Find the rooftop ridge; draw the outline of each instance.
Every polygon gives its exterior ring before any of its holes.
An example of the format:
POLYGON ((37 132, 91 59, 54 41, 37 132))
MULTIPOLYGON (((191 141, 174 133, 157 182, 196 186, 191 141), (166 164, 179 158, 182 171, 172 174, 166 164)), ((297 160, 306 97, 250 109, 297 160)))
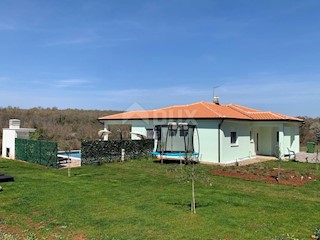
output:
POLYGON ((233 104, 228 104, 227 106, 235 110, 236 111, 237 111, 251 119, 254 119, 247 113, 249 112, 247 112, 242 109, 237 106, 239 105, 233 104))
POLYGON ((272 111, 268 112, 269 113, 272 115, 277 117, 282 117, 283 119, 283 117, 287 118, 288 117, 283 115, 281 116, 281 115, 274 112, 270 112, 272 111))
POLYGON ((224 117, 226 116, 222 115, 219 113, 210 108, 205 104, 209 102, 198 102, 201 104, 205 107, 210 111, 214 113, 220 117, 224 117))
MULTIPOLYGON (((178 105, 169 106, 162 108, 159 109, 163 109, 176 107, 180 107, 189 106, 195 105, 201 102, 195 102, 197 103, 186 104, 178 105)), ((158 108, 157 110, 159 110, 158 108)))

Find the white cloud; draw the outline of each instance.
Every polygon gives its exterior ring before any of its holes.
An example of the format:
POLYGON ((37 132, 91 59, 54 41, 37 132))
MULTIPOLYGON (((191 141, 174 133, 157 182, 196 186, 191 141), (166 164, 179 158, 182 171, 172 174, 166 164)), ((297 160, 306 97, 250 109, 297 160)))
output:
POLYGON ((16 26, 12 25, 13 24, 4 23, 0 23, 0 31, 9 31, 16 30, 16 26))
POLYGON ((55 87, 59 88, 63 88, 79 86, 85 85, 89 83, 89 81, 88 80, 78 79, 65 79, 63 80, 59 80, 54 82, 53 85, 55 87))
POLYGON ((64 39, 60 39, 49 41, 48 42, 43 45, 48 47, 52 46, 67 45, 77 45, 86 44, 92 42, 98 38, 95 36, 82 36, 80 37, 68 38, 64 39))
POLYGON ((8 77, 0 76, 0 82, 6 82, 10 79, 8 77))

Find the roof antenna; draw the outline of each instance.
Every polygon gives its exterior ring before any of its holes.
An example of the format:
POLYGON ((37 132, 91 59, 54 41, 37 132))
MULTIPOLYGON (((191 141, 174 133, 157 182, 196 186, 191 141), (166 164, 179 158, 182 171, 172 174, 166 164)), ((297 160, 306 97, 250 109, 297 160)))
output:
POLYGON ((215 89, 220 87, 221 86, 217 86, 213 87, 213 103, 217 104, 218 106, 219 104, 219 97, 217 96, 215 96, 215 89))

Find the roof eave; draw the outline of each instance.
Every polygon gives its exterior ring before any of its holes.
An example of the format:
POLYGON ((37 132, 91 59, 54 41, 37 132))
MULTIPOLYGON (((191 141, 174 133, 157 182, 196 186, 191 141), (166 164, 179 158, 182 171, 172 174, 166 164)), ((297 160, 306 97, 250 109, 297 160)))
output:
POLYGON ((174 119, 188 119, 207 120, 219 120, 224 119, 229 120, 248 121, 275 121, 279 122, 280 121, 299 122, 304 122, 304 120, 302 119, 259 119, 243 118, 239 118, 221 117, 204 117, 186 118, 180 117, 182 118, 171 117, 173 118, 123 118, 107 119, 103 119, 99 118, 98 121, 121 121, 140 120, 155 120, 174 119))

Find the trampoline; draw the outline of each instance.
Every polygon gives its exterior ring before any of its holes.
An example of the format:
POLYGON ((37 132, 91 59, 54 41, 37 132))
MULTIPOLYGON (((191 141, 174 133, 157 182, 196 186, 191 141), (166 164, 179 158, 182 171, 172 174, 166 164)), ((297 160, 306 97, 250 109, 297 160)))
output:
POLYGON ((152 153, 153 156, 157 157, 158 160, 174 160, 187 161, 185 160, 194 161, 199 161, 199 156, 200 148, 199 137, 196 125, 186 124, 188 123, 182 123, 170 122, 165 125, 156 125, 154 129, 154 138, 155 142, 154 150, 152 153), (198 152, 195 152, 194 147, 194 136, 196 132, 197 138, 198 148, 198 152))

